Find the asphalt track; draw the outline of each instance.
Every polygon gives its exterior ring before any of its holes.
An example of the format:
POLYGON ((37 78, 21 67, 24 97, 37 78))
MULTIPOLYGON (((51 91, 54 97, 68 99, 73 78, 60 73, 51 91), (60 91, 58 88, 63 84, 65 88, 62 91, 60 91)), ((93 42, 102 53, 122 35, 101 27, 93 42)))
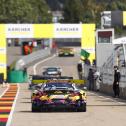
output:
MULTIPOLYGON (((36 113, 32 113, 31 110, 31 93, 28 89, 28 84, 20 84, 20 88, 19 95, 17 100, 16 105, 11 123, 11 126, 61 126, 111 126, 126 126, 126 100, 114 99, 111 97, 103 95, 103 94, 91 92, 87 92, 88 97, 87 98, 87 112, 54 112, 36 113)), ((40 64, 36 67, 36 69, 37 73, 41 75, 42 71, 45 66, 60 66, 63 70, 63 75, 72 76, 75 78, 78 78, 77 73, 76 66, 79 59, 79 57, 78 56, 69 58, 67 57, 60 57, 60 58, 56 56, 57 57, 55 57, 40 64)), ((29 74, 33 74, 33 67, 29 67, 29 74)))

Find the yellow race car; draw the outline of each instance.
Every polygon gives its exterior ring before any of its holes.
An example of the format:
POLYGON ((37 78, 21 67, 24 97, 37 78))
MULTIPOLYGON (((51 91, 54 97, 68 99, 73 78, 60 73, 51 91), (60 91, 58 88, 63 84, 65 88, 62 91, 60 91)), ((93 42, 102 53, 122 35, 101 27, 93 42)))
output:
POLYGON ((63 56, 74 56, 74 49, 72 48, 67 48, 63 47, 65 48, 59 48, 58 53, 59 58, 60 57, 63 56))
POLYGON ((86 93, 85 91, 78 88, 77 87, 75 83, 72 83, 72 81, 66 80, 47 80, 46 83, 43 83, 40 88, 41 89, 34 90, 32 94, 31 101, 32 99, 32 112, 45 111, 53 110, 58 109, 78 111, 86 112, 86 93))

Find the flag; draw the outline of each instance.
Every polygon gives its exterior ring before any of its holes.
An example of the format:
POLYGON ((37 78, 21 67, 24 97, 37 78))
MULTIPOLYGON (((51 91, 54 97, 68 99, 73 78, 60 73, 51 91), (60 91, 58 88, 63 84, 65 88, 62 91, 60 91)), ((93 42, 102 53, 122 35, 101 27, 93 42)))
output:
POLYGON ((88 58, 90 55, 90 53, 83 49, 81 49, 81 57, 88 58))

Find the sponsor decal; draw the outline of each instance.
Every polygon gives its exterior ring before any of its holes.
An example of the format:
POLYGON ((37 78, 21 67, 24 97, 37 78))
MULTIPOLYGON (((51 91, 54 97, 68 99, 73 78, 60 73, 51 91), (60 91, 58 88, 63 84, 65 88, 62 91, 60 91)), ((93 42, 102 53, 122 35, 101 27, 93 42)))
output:
POLYGON ((5 67, 6 69, 6 64, 2 63, 0 63, 0 67, 3 67, 1 68, 5 67))
POLYGON ((0 54, 6 54, 6 48, 1 48, 0 46, 0 54))
POLYGON ((54 28, 54 36, 57 38, 81 38, 82 36, 82 28, 81 24, 56 24, 54 28))
POLYGON ((31 24, 10 24, 6 25, 6 32, 7 38, 28 38, 33 37, 33 25, 31 24))
POLYGON ((73 80, 32 80, 33 85, 34 84, 38 84, 43 83, 41 84, 48 83, 68 83, 72 84, 70 83, 81 84, 85 84, 86 81, 84 80, 80 80, 77 79, 73 80))

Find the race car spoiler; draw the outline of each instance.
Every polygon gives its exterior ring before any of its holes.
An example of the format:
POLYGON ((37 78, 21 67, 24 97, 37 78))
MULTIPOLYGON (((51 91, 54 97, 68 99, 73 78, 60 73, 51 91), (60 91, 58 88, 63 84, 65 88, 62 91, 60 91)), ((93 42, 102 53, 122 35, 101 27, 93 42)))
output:
POLYGON ((73 77, 63 76, 55 77, 51 76, 47 76, 35 75, 29 75, 32 76, 32 80, 44 80, 55 79, 59 80, 57 79, 73 79, 73 77))
POLYGON ((42 83, 40 84, 49 83, 69 83, 80 84, 78 85, 83 84, 86 82, 83 80, 74 79, 72 80, 56 80, 50 79, 48 80, 32 80, 32 84, 38 84, 42 83))
POLYGON ((84 80, 74 79, 72 78, 74 77, 65 76, 55 77, 43 76, 37 75, 33 75, 32 78, 32 85, 40 84, 41 82, 41 84, 53 82, 61 83, 59 82, 64 83, 62 82, 67 83, 73 83, 81 85, 85 83, 85 81, 84 80))

